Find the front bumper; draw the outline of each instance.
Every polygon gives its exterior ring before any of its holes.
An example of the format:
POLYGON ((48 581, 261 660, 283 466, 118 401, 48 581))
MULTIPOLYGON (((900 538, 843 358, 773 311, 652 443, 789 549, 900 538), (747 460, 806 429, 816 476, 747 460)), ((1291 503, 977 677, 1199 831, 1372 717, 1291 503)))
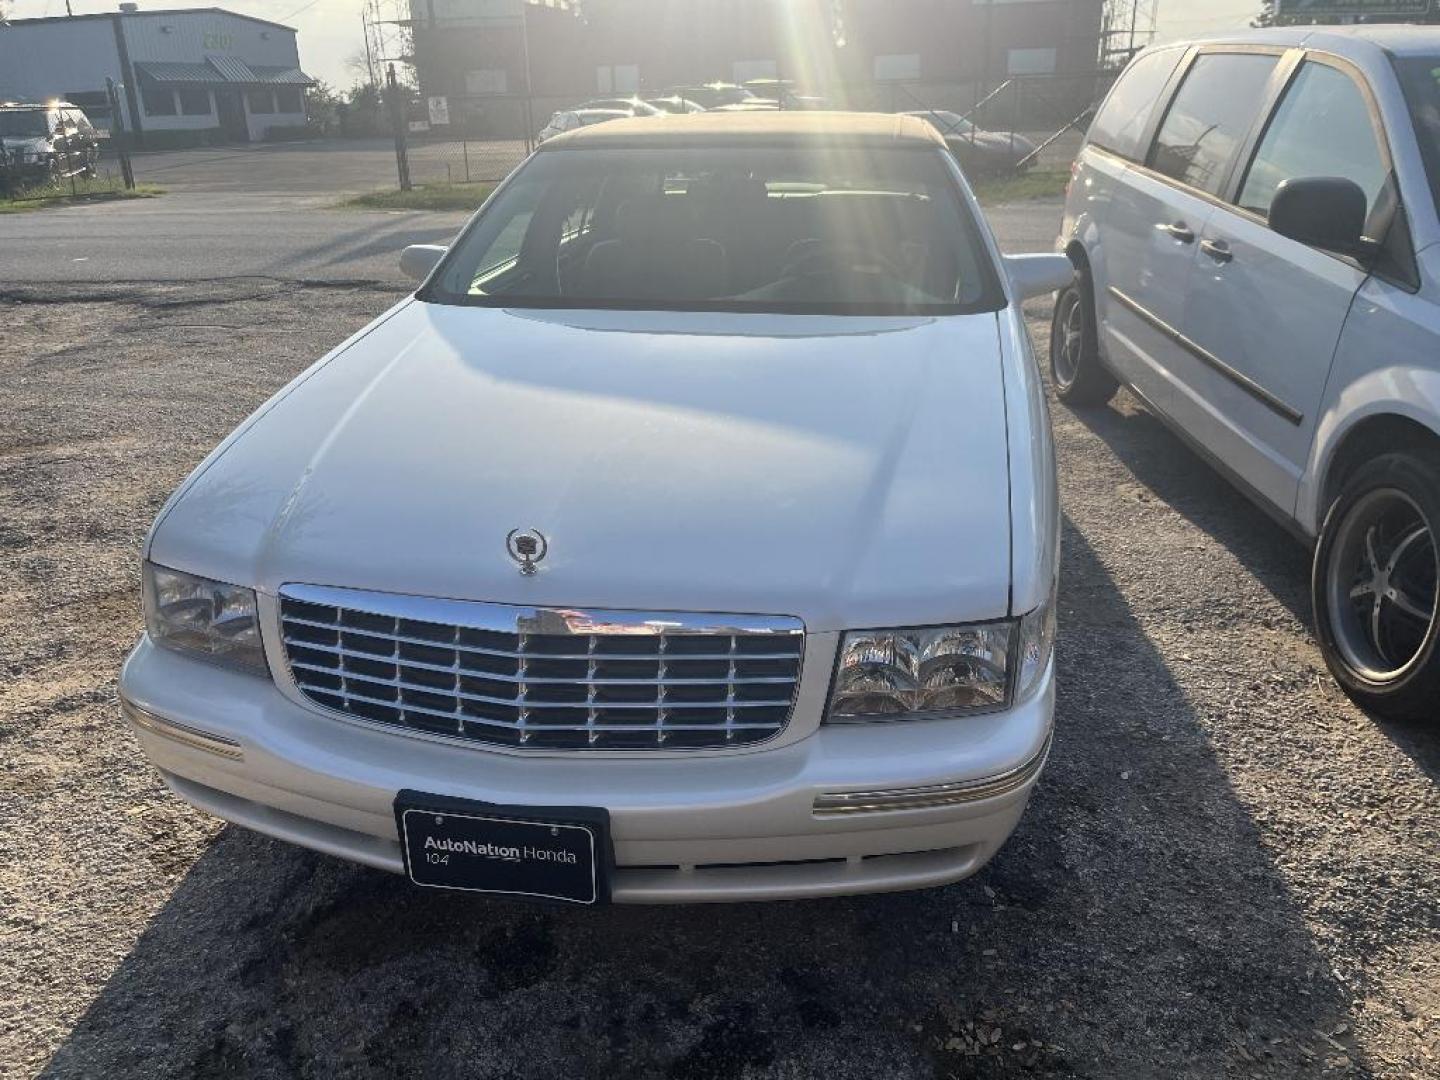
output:
POLYGON ((824 727, 791 744, 740 752, 529 755, 426 740, 346 721, 291 701, 272 682, 188 659, 140 639, 119 680, 122 706, 141 744, 172 790, 202 810, 281 839, 395 873, 404 872, 392 805, 401 788, 505 804, 605 806, 610 815, 616 868, 611 887, 615 902, 650 903, 784 899, 929 887, 961 879, 981 868, 1015 829, 1049 749, 1054 699, 1053 665, 1033 697, 1006 712, 957 720, 824 727))

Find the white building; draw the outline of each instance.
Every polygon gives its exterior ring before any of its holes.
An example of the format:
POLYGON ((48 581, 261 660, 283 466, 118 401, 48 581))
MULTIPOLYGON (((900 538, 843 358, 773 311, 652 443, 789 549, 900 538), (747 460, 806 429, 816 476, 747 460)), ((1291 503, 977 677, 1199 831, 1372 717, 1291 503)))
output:
POLYGON ((212 142, 261 140, 269 129, 301 127, 305 122, 304 90, 315 82, 300 70, 295 29, 281 24, 213 8, 140 11, 135 3, 122 3, 114 13, 13 20, 0 26, 0 100, 66 99, 82 107, 98 128, 111 126, 105 79, 112 79, 118 88, 124 125, 146 147, 212 142))

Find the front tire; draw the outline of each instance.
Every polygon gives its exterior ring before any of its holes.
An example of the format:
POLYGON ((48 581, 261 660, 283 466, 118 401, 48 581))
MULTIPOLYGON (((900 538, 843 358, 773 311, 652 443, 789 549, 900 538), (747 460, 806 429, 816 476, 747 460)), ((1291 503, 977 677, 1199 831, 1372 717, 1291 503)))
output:
POLYGON ((1347 482, 1326 516, 1316 550, 1312 576, 1312 595, 1318 639, 1328 667, 1345 692, 1372 715, 1395 720, 1432 720, 1440 710, 1440 619, 1437 615, 1437 577, 1440 573, 1440 453, 1403 453, 1386 454, 1361 466, 1347 482))
POLYGON ((1104 366, 1100 358, 1092 290, 1088 277, 1082 269, 1074 282, 1058 295, 1052 321, 1050 341, 1050 375, 1057 397, 1068 406, 1077 407, 1106 404, 1112 397, 1120 384, 1104 366))

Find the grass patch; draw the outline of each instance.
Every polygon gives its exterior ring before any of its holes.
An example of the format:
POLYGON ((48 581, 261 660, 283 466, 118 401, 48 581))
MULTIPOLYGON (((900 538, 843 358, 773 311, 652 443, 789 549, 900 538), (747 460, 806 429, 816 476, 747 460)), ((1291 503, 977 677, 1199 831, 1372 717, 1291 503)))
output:
POLYGON ((475 210, 497 186, 497 182, 447 183, 418 185, 409 191, 387 189, 366 193, 343 200, 339 205, 343 207, 367 209, 449 210, 475 210))
POLYGON ((88 190, 82 185, 73 194, 66 188, 23 189, 14 193, 0 193, 0 214, 33 211, 62 206, 155 197, 164 193, 163 188, 153 184, 138 184, 135 189, 106 186, 91 186, 88 190))
POLYGON ((989 205, 1033 199, 1056 197, 1062 196, 1070 177, 1069 170, 1033 170, 1019 175, 979 179, 974 185, 976 196, 983 203, 989 205))
MULTIPOLYGON (((420 185, 407 192, 396 189, 384 189, 347 198, 340 203, 340 207, 368 209, 439 210, 476 210, 498 184, 494 182, 449 184, 441 183, 420 185)), ((1020 175, 977 179, 974 185, 977 196, 983 204, 993 204, 1061 196, 1069 179, 1069 170, 1033 170, 1020 175)))

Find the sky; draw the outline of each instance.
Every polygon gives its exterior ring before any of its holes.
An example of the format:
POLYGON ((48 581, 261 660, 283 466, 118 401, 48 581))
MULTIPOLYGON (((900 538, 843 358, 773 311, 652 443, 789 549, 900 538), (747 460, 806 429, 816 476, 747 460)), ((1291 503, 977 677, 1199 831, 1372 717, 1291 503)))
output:
POLYGON ((1212 33, 1245 28, 1262 7, 1260 0, 1158 0, 1156 41, 1175 40, 1212 33))
MULTIPOLYGON (((310 74, 338 88, 348 87, 355 79, 346 66, 347 59, 363 48, 361 24, 361 0, 150 0, 139 0, 142 8, 217 6, 294 26, 297 30, 302 67, 310 74)), ((1170 40, 1201 34, 1245 27, 1261 5, 1259 0, 1158 0, 1157 40, 1170 40)), ((65 13, 65 0, 7 0, 13 19, 65 13)), ((119 3, 109 0, 71 0, 74 13, 106 12, 115 10, 119 3)))

